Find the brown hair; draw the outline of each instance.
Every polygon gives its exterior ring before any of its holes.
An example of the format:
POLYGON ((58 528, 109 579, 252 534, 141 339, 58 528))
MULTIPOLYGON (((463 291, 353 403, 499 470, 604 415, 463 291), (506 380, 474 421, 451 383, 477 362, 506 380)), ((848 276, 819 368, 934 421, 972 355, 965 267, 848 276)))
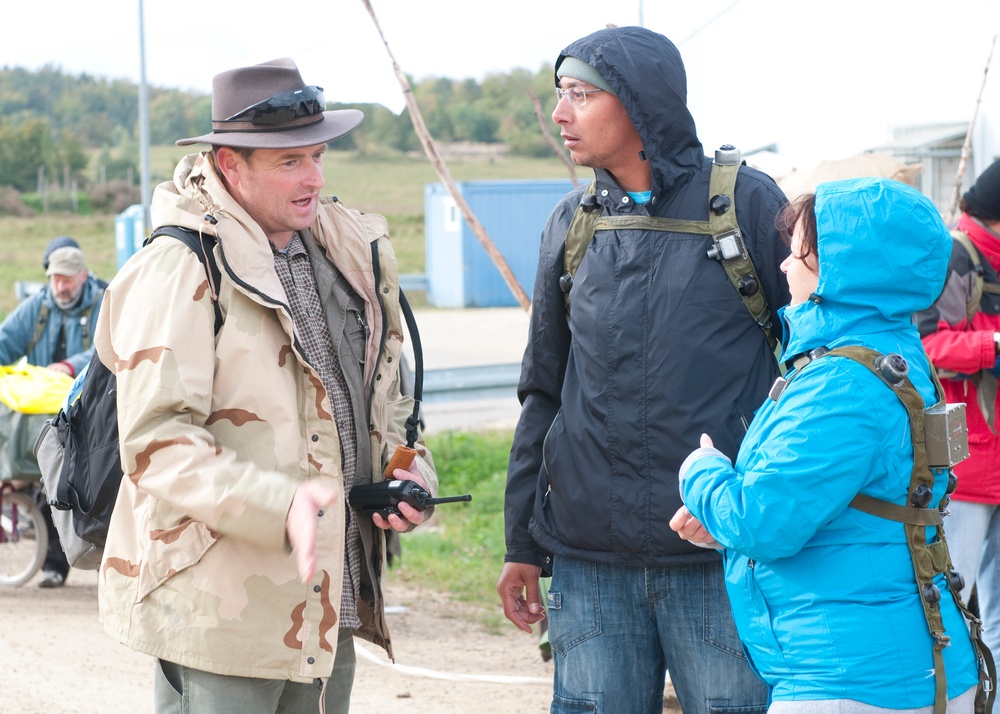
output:
POLYGON ((815 209, 816 193, 808 193, 800 196, 790 203, 778 217, 777 226, 787 245, 791 244, 792 235, 796 226, 801 224, 801 242, 799 259, 805 260, 809 255, 815 255, 818 262, 818 242, 815 209))
MULTIPOLYGON (((243 158, 248 164, 250 161, 255 149, 247 147, 226 147, 233 151, 243 158)), ((217 145, 213 145, 211 149, 211 153, 216 164, 218 166, 217 156, 218 150, 221 146, 217 145)))

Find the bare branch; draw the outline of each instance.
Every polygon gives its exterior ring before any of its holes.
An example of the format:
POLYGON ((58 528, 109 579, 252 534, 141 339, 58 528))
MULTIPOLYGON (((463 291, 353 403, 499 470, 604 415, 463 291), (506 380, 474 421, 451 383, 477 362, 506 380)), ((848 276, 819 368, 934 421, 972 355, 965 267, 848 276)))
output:
POLYGON ((577 187, 579 184, 574 165, 570 159, 564 153, 548 129, 548 123, 545 117, 540 101, 529 87, 526 91, 533 104, 535 113, 540 125, 543 136, 556 154, 565 163, 574 187, 577 187))
POLYGON ((371 17, 391 59, 394 70, 402 89, 410 117, 425 152, 440 179, 444 184, 461 212, 463 217, 496 266, 508 287, 523 309, 530 310, 530 299, 516 279, 506 260, 475 215, 462 194, 458 190, 442 157, 426 126, 408 81, 389 48, 388 44, 369 0, 362 0, 371 17))
POLYGON ((958 209, 963 179, 971 149, 973 130, 984 90, 997 36, 994 35, 991 45, 989 55, 983 73, 982 83, 977 97, 973 114, 968 127, 962 149, 956 177, 954 182, 949 212, 946 222, 950 225, 958 218, 958 209))

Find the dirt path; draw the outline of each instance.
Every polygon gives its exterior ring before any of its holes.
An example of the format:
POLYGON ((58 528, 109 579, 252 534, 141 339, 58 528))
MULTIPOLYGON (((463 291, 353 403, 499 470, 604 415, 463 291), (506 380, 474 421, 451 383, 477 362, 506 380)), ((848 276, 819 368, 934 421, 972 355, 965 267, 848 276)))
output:
MULTIPOLYGON (((388 594, 390 624, 398 662, 392 666, 382 651, 363 643, 359 644, 357 673, 352 700, 352 714, 398 713, 476 714, 544 714, 550 707, 552 665, 541 660, 535 638, 504 624, 497 633, 483 627, 470 607, 448 602, 440 594, 391 582, 388 594)), ((81 712, 126 712, 130 714, 152 714, 152 659, 125 648, 103 633, 97 622, 97 573, 74 571, 63 589, 41 590, 32 582, 21 588, 0 588, 0 663, 0 714, 77 714, 81 712)))

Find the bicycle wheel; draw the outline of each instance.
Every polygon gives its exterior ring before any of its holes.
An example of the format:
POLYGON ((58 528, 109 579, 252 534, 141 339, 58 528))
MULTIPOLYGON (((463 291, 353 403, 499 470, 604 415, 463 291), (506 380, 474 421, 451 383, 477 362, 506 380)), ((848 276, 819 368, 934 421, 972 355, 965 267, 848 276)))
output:
POLYGON ((48 531, 40 510, 32 497, 22 492, 10 491, 2 494, 2 508, 0 508, 0 585, 19 586, 29 581, 41 566, 45 558, 48 544, 48 531))

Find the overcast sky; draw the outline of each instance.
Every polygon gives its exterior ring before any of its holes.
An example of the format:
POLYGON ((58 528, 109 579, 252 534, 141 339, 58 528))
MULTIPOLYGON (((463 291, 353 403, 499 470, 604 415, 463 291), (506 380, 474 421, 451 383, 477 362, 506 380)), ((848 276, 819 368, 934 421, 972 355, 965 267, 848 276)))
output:
MULTIPOLYGON (((509 0, 499 3, 452 0, 370 0, 396 60, 407 75, 482 79, 487 73, 550 66, 564 45, 608 24, 643 24, 677 42, 688 69, 689 103, 707 151, 726 141, 748 150, 776 142, 781 152, 802 163, 814 158, 839 158, 888 142, 893 125, 951 121, 966 122, 972 117, 992 40, 1000 29, 1000 1, 996 0, 718 0, 572 0, 509 0)), ((328 101, 379 102, 398 112, 405 105, 388 55, 362 0, 297 0, 265 6, 245 0, 144 0, 146 79, 151 85, 209 92, 214 73, 287 55, 295 59, 306 82, 324 86, 328 101)), ((139 0, 48 0, 21 4, 0 23, 0 66, 56 66, 67 72, 138 81, 140 75, 139 0)), ((1000 134, 1000 50, 996 50, 979 116, 1000 134)))

